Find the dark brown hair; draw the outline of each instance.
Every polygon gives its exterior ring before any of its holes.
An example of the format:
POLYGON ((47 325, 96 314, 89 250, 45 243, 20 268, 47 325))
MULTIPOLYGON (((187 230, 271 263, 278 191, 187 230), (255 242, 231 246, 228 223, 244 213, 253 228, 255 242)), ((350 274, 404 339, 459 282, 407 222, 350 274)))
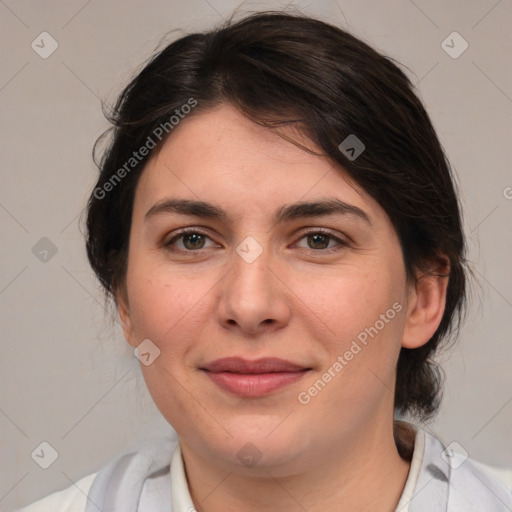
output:
POLYGON ((112 124, 108 145, 99 163, 100 175, 87 207, 87 253, 91 265, 109 297, 122 287, 125 276, 134 192, 145 163, 155 149, 134 161, 133 152, 144 146, 159 147, 172 132, 174 119, 212 108, 224 102, 231 104, 255 122, 270 128, 286 125, 296 126, 323 150, 325 154, 378 202, 388 215, 399 237, 408 279, 414 282, 417 270, 428 271, 439 258, 449 259, 449 279, 445 312, 439 327, 428 343, 417 349, 402 348, 397 365, 395 411, 426 419, 438 409, 441 393, 441 372, 432 358, 441 342, 446 340, 460 321, 466 288, 465 247, 459 204, 449 164, 429 118, 409 79, 393 61, 340 28, 304 15, 278 12, 264 12, 248 16, 236 22, 231 20, 215 30, 188 35, 173 42, 153 56, 121 94, 109 117, 112 124), (354 134, 366 147, 357 158, 339 148, 341 142, 354 134))

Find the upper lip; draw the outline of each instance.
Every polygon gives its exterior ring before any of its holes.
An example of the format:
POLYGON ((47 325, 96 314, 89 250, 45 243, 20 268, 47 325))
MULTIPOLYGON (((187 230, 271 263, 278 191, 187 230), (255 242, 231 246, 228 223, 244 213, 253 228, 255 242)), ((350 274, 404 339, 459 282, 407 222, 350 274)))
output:
POLYGON ((225 357, 213 361, 201 367, 201 369, 217 373, 222 372, 226 372, 246 374, 270 373, 277 372, 294 372, 308 370, 309 368, 278 358, 272 357, 266 357, 255 360, 249 360, 239 357, 225 357))

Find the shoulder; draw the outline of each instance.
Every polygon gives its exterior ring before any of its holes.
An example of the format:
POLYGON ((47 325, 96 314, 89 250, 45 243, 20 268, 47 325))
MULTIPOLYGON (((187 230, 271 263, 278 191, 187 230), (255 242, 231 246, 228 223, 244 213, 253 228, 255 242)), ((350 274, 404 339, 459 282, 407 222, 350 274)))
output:
POLYGON ((463 504, 467 510, 480 510, 507 511, 512 510, 512 490, 510 486, 510 471, 506 470, 499 470, 485 465, 472 459, 468 458, 461 466, 451 471, 450 486, 450 496, 451 502, 463 504))
POLYGON ((81 479, 74 484, 60 491, 55 492, 43 498, 38 500, 23 508, 16 512, 83 512, 86 506, 88 493, 97 473, 93 473, 81 479))
POLYGON ((512 491, 505 482, 510 474, 508 470, 498 470, 485 465, 468 457, 468 453, 463 450, 454 443, 447 446, 434 436, 425 432, 425 449, 423 457, 423 467, 424 477, 434 481, 432 487, 442 494, 442 480, 448 484, 447 493, 448 510, 469 512, 487 510, 495 512, 512 510, 512 491))
POLYGON ((82 512, 90 510, 112 510, 112 503, 120 510, 129 509, 139 501, 144 492, 151 491, 152 477, 157 476, 170 465, 170 461, 178 445, 177 439, 165 438, 153 438, 142 443, 136 448, 120 455, 106 465, 99 471, 82 478, 74 484, 61 491, 55 492, 15 512, 82 512))
POLYGON ((485 464, 475 460, 476 459, 471 459, 475 467, 481 472, 493 475, 496 478, 501 482, 512 492, 512 468, 500 468, 485 464))
POLYGON ((395 428, 395 433, 399 433, 401 452, 409 456, 412 450, 410 472, 397 510, 408 510, 436 512, 480 512, 484 511, 501 512, 512 512, 512 469, 500 469, 485 465, 468 457, 468 453, 457 443, 444 444, 438 437, 419 426, 401 421, 395 428))

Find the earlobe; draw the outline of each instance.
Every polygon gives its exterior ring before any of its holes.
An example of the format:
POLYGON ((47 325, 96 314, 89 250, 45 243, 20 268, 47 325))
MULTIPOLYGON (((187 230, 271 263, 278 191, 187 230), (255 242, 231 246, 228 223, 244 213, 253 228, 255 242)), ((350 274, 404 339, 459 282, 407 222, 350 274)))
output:
POLYGON ((421 273, 418 277, 415 286, 411 287, 409 296, 407 316, 402 341, 402 347, 412 349, 417 348, 428 342, 434 334, 442 320, 446 304, 446 295, 449 277, 449 264, 446 260, 428 273, 421 273))

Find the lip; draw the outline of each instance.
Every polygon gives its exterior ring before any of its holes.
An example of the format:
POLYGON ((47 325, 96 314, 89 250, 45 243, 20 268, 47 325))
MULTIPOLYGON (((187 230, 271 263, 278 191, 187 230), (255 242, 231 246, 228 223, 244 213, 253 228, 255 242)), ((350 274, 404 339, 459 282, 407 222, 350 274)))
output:
POLYGON ((201 368, 210 379, 221 388, 237 395, 247 397, 257 397, 266 395, 292 384, 299 380, 311 369, 282 359, 270 357, 253 360, 248 360, 238 357, 228 357, 215 360, 201 368))

